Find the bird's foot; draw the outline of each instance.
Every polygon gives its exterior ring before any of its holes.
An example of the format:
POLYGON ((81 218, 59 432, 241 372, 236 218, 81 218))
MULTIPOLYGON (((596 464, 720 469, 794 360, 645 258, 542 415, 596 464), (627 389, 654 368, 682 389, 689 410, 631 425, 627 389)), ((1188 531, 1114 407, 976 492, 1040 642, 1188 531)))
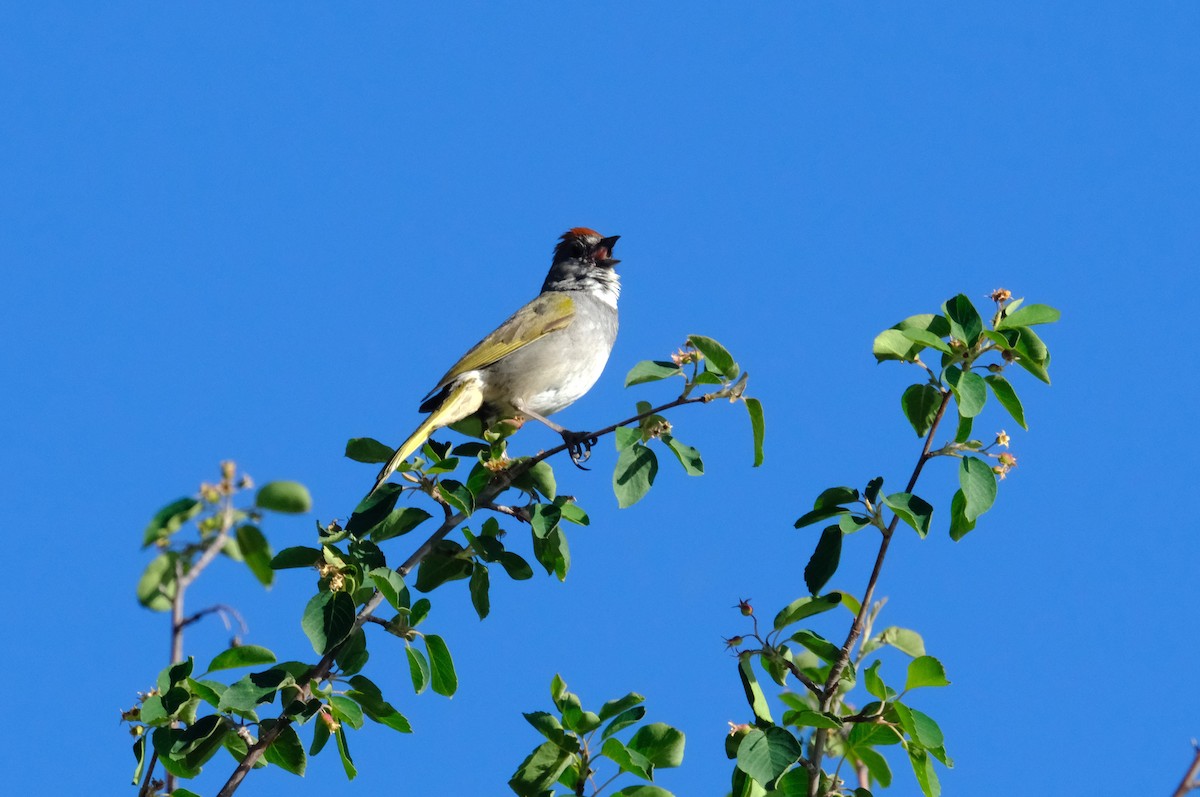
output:
POLYGON ((589 459, 592 447, 599 441, 594 434, 586 432, 582 433, 563 430, 561 434, 571 460, 575 466, 582 470, 590 470, 581 464, 589 459))

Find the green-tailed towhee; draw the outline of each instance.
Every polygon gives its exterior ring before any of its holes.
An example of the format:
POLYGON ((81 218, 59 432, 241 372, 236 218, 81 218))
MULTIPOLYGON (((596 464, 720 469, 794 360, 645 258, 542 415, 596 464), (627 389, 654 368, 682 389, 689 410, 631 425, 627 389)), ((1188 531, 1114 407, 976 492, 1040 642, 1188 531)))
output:
POLYGON ((611 251, 619 236, 605 238, 593 230, 580 227, 565 232, 554 250, 552 265, 539 294, 468 351, 439 381, 420 406, 420 410, 431 414, 397 450, 378 475, 372 493, 438 429, 475 415, 486 427, 503 418, 536 419, 560 433, 571 448, 572 458, 577 465, 588 446, 587 435, 574 434, 546 418, 581 398, 598 379, 608 359, 617 334, 619 281, 611 251))

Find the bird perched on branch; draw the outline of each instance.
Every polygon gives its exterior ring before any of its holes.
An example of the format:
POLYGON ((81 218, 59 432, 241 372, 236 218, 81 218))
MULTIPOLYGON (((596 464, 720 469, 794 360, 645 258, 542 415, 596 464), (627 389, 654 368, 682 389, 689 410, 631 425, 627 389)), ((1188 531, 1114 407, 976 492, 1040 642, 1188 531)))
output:
POLYGON ((539 294, 468 351, 439 381, 419 407, 430 415, 393 454, 377 477, 372 493, 438 429, 476 415, 486 428, 501 419, 536 419, 562 435, 576 465, 586 459, 594 439, 569 431, 546 418, 581 398, 597 381, 609 357, 617 333, 620 284, 611 252, 619 236, 603 237, 592 229, 578 227, 565 232, 554 249, 552 265, 539 294))

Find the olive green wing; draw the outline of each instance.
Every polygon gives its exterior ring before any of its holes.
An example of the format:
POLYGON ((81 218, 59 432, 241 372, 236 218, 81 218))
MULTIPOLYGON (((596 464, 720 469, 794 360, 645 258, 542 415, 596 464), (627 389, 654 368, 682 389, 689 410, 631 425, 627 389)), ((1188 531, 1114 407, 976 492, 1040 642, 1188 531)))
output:
POLYGON ((431 393, 436 392, 460 375, 469 371, 484 368, 550 333, 567 327, 574 319, 574 304, 569 294, 560 292, 548 292, 540 295, 517 311, 495 330, 469 350, 442 378, 431 393))

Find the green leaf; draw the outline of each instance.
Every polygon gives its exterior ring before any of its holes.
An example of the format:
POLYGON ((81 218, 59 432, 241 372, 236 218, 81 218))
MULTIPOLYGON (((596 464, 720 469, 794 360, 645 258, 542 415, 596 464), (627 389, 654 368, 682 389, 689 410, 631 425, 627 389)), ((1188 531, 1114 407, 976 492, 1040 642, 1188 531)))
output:
POLYGON ((910 663, 908 669, 905 690, 910 690, 915 688, 932 686, 937 687, 949 685, 950 683, 946 678, 944 668, 940 662, 932 656, 924 655, 913 659, 910 663))
MULTIPOLYGON (((315 756, 323 750, 330 737, 330 732, 328 727, 323 720, 314 724, 313 739, 307 753, 311 757, 315 756)), ((239 761, 244 760, 245 752, 240 755, 235 754, 235 758, 239 761)))
POLYGON ((438 486, 439 492, 443 499, 455 509, 465 515, 473 514, 475 507, 474 496, 466 485, 451 479, 442 479, 438 486))
POLYGON ((649 784, 637 784, 628 786, 615 793, 616 797, 673 797, 672 793, 660 787, 649 784))
POLYGON ((429 614, 431 607, 431 602, 425 598, 421 598, 412 604, 409 616, 409 623, 412 627, 416 627, 429 614))
POLYGON ((581 507, 574 503, 573 497, 560 497, 555 500, 555 505, 558 506, 562 514, 562 519, 577 525, 587 526, 590 525, 590 519, 581 507))
POLYGON ((271 568, 278 570, 296 568, 305 568, 318 566, 323 560, 322 551, 314 548, 302 546, 295 546, 282 549, 271 561, 271 568))
POLYGON ((925 650, 922 637, 915 631, 895 626, 885 628, 878 637, 882 643, 892 646, 913 657, 925 656, 925 650))
POLYGON ((504 551, 497 556, 499 562, 511 579, 516 580, 525 580, 533 577, 533 569, 526 560, 519 555, 510 551, 504 551))
POLYGON ((922 538, 926 536, 930 525, 933 508, 930 504, 919 497, 908 493, 894 493, 884 498, 884 503, 896 513, 906 524, 915 529, 922 538))
POLYGON ((602 746, 601 754, 615 762, 622 771, 628 772, 647 781, 652 778, 653 764, 644 756, 640 753, 631 749, 619 740, 611 737, 605 740, 602 746))
POLYGON ((783 719, 784 724, 793 725, 797 727, 811 727, 829 729, 841 728, 843 723, 833 715, 806 708, 795 710, 790 710, 785 713, 783 719))
POLYGON ((627 746, 647 758, 655 767, 664 768, 678 767, 682 762, 684 754, 685 738, 681 731, 664 723, 651 723, 638 729, 629 741, 627 746))
POLYGON ((1049 385, 1050 379, 1047 371, 1050 360, 1049 350, 1032 329, 1025 327, 1019 327, 1011 330, 1005 330, 1005 335, 1016 335, 1014 348, 1018 355, 1017 363, 1045 383, 1049 385))
POLYGON ((439 586, 450 581, 463 579, 469 576, 474 566, 472 559, 462 557, 463 546, 452 540, 442 540, 435 544, 431 552, 420 562, 414 586, 420 592, 427 593, 439 586))
POLYGON ((544 538, 558 528, 561 518, 561 508, 552 504, 534 504, 530 510, 530 525, 535 537, 544 538))
POLYGON ((256 506, 260 508, 285 513, 299 514, 309 512, 312 505, 311 495, 306 487, 298 482, 290 481, 276 481, 267 483, 260 488, 256 497, 256 506))
POLYGON ((978 415, 986 403, 987 389, 983 378, 973 372, 964 372, 956 366, 951 366, 946 369, 945 377, 954 395, 959 408, 959 415, 968 418, 972 418, 978 415))
POLYGON ((704 467, 699 451, 693 447, 685 445, 672 435, 664 434, 662 439, 676 456, 688 476, 694 476, 704 475, 704 467))
POLYGON ((631 725, 635 724, 643 718, 645 714, 645 708, 641 706, 636 706, 620 713, 615 716, 610 723, 606 726, 601 735, 601 739, 606 739, 616 733, 631 725))
POLYGON ((239 548, 246 564, 256 578, 263 585, 269 587, 273 584, 274 572, 271 566, 272 552, 268 542, 262 533, 256 526, 245 524, 237 528, 236 537, 239 548))
POLYGON ((894 691, 887 687, 877 672, 882 662, 877 659, 864 672, 864 684, 869 694, 882 700, 889 700, 895 695, 894 691))
POLYGON ((965 498, 963 517, 967 520, 973 522, 993 505, 997 492, 997 480, 989 465, 981 459, 974 457, 965 457, 960 461, 959 477, 961 490, 965 498))
POLYGON ((756 729, 750 731, 738 746, 737 767, 763 786, 768 787, 794 763, 799 759, 803 751, 799 743, 790 731, 779 727, 769 727, 764 730, 756 729))
POLYGON ((748 704, 758 722, 771 724, 772 722, 769 704, 754 672, 752 664, 753 658, 750 653, 743 653, 738 656, 738 671, 748 704))
POLYGON ((849 510, 838 505, 858 501, 859 494, 856 489, 842 486, 825 489, 814 502, 814 509, 804 514, 795 522, 794 527, 799 528, 831 517, 849 512, 849 510))
POLYGON ((413 733, 413 726, 408 724, 408 720, 387 701, 383 699, 383 695, 370 679, 365 676, 355 676, 350 679, 350 685, 355 688, 347 692, 346 696, 358 703, 364 713, 375 723, 388 726, 392 730, 404 733, 413 733))
POLYGON ((337 742, 337 747, 344 770, 348 780, 353 780, 357 774, 357 770, 352 760, 348 746, 348 740, 344 728, 338 728, 335 734, 335 738, 337 742))
POLYGON ((787 626, 802 619, 828 611, 840 605, 842 598, 842 594, 838 592, 832 592, 826 595, 818 597, 802 597, 793 601, 776 615, 774 622, 774 630, 781 630, 787 626))
POLYGON ((367 437, 353 438, 347 441, 345 449, 345 457, 358 462, 376 464, 387 463, 395 452, 394 449, 374 439, 367 437))
POLYGON ((857 490, 850 487, 838 486, 826 489, 820 494, 814 502, 814 509, 832 508, 841 504, 850 503, 858 500, 859 494, 857 490))
POLYGON ((736 379, 739 373, 739 368, 728 351, 720 344, 711 338, 698 335, 689 335, 688 340, 705 358, 709 370, 717 371, 728 379, 736 379))
POLYGON ((330 706, 336 719, 347 724, 352 728, 357 730, 362 728, 364 723, 364 715, 361 706, 354 700, 349 697, 340 695, 332 695, 329 699, 330 706))
POLYGON ((940 315, 932 314, 918 314, 907 318, 897 324, 893 328, 900 330, 922 329, 939 338, 950 336, 951 327, 946 318, 940 315))
POLYGON ((831 642, 812 631, 807 629, 802 629, 791 636, 790 639, 798 643, 827 662, 833 662, 840 658, 841 652, 839 648, 831 642))
POLYGON ((913 427, 918 437, 924 437, 928 432, 941 405, 942 397, 941 391, 929 384, 914 384, 904 391, 901 401, 903 413, 913 427))
POLYGON ((521 764, 507 784, 518 797, 542 797, 555 783, 574 759, 573 755, 564 750, 553 742, 547 741, 534 750, 521 764))
POLYGON ((159 555, 148 563, 140 578, 136 588, 137 598, 140 604, 154 611, 164 612, 170 610, 177 586, 175 567, 178 555, 170 551, 159 555))
POLYGON ((878 362, 893 360, 912 362, 914 358, 922 348, 921 344, 915 344, 900 330, 894 328, 883 331, 876 336, 872 345, 872 352, 878 362))
POLYGON ((752 431, 754 451, 753 467, 758 467, 763 463, 764 459, 763 447, 765 431, 765 425, 762 405, 760 400, 756 398, 744 398, 743 401, 748 412, 752 427, 752 431))
POLYGON ((877 477, 869 481, 864 493, 865 499, 871 503, 875 503, 882 487, 884 481, 883 477, 877 477))
POLYGON ((208 673, 227 669, 273 663, 277 660, 275 654, 267 648, 255 645, 240 645, 225 650, 212 659, 206 671, 208 673))
POLYGON ((1060 311, 1047 305, 1041 304, 1026 305, 1007 315, 996 325, 997 329, 1020 327, 1027 327, 1035 325, 1057 322, 1061 316, 1060 311))
POLYGON ((430 513, 421 508, 413 507, 404 507, 390 512, 377 524, 370 529, 369 536, 372 541, 378 543, 406 534, 431 517, 430 513))
POLYGON ((346 530, 357 536, 366 536, 369 531, 384 520, 393 509, 401 493, 402 489, 400 485, 392 483, 385 483, 372 493, 364 498, 355 508, 345 526, 346 530))
MULTIPOLYGON (((807 797, 810 779, 808 771, 804 766, 797 766, 785 773, 775 784, 774 797, 807 797)), ((864 797, 872 797, 869 793, 864 797)), ((735 771, 735 775, 741 772, 735 771)), ((855 797, 862 797, 860 794, 855 797)))
POLYGON ((426 658, 422 652, 410 644, 406 644, 406 650, 412 684, 416 694, 420 694, 428 687, 431 677, 430 667, 426 658))
POLYGON ((640 694, 631 692, 620 698, 614 700, 608 701, 602 706, 598 716, 603 721, 607 720, 634 706, 638 705, 644 702, 645 698, 640 694))
POLYGON ((252 673, 233 683, 222 694, 218 711, 222 712, 232 710, 245 712, 252 711, 258 703, 271 700, 278 690, 295 683, 295 677, 279 667, 256 673, 252 673))
MULTIPOLYGON (((864 747, 854 749, 853 755, 866 767, 870 777, 882 787, 886 788, 890 786, 892 781, 892 773, 886 759, 877 751, 871 748, 864 747)), ((859 792, 865 792, 865 797, 870 797, 870 792, 860 788, 859 792)))
POLYGON ((219 706, 220 697, 227 687, 225 684, 210 680, 205 680, 201 681, 189 678, 187 684, 189 690, 196 696, 215 708, 219 706))
POLYGON ((566 737, 563 727, 557 718, 547 712, 539 711, 537 712, 523 713, 524 718, 541 734, 548 739, 560 744, 566 737))
POLYGON ((955 542, 959 540, 975 528, 976 521, 967 519, 965 515, 966 499, 963 492, 960 488, 954 494, 951 505, 951 515, 950 536, 955 542))
POLYGON ((193 498, 180 498, 159 510, 151 520, 145 530, 143 540, 144 548, 176 532, 189 520, 199 514, 203 507, 200 501, 193 498))
POLYGON ((954 439, 956 443, 965 443, 969 441, 972 432, 973 422, 973 418, 959 415, 957 426, 954 439))
POLYGON ((533 550, 536 558, 543 566, 548 574, 554 574, 560 581, 564 580, 570 566, 570 553, 566 537, 560 529, 556 529, 544 538, 533 536, 533 550))
POLYGON ((546 461, 535 463, 526 473, 535 489, 548 500, 553 501, 557 496, 556 482, 552 467, 546 461))
POLYGON ((477 562, 470 576, 469 589, 472 604, 481 620, 485 619, 490 611, 489 584, 489 576, 487 566, 477 562))
POLYGON ((453 696, 457 689, 457 678, 452 658, 444 640, 438 635, 426 634, 424 638, 431 668, 431 684, 434 692, 447 697, 453 696))
POLYGON ((844 534, 853 534, 872 524, 872 519, 866 516, 849 514, 844 514, 839 517, 838 525, 844 534))
POLYGON ((951 349, 947 343, 939 336, 932 333, 925 329, 913 327, 914 328, 902 328, 900 331, 905 337, 911 341, 947 354, 951 353, 951 349))
POLYGON ((924 749, 914 748, 909 748, 909 758, 919 785, 925 797, 940 797, 941 791, 940 783, 934 770, 932 759, 924 749))
POLYGON ((1000 403, 1023 429, 1028 429, 1025 418, 1023 407, 1011 384, 1001 375, 988 375, 985 380, 1000 403))
POLYGON ((652 361, 646 360, 638 363, 629 371, 625 379, 625 387, 656 381, 683 374, 682 370, 672 362, 662 361, 652 361))
POLYGON ((335 661, 343 676, 359 672, 366 664, 369 658, 369 653, 366 646, 366 634, 360 626, 352 632, 339 648, 335 657, 335 661))
POLYGON ((623 451, 636 444, 642 441, 642 434, 640 428, 634 427, 619 427, 615 430, 614 437, 614 441, 618 452, 623 451))
MULTIPOLYGON (((264 757, 268 762, 277 766, 294 775, 303 776, 306 768, 306 758, 303 746, 294 728, 289 723, 281 728, 278 735, 268 748, 264 752, 264 757)), ((262 724, 265 729, 270 727, 271 720, 264 720, 262 724)))
POLYGON ((618 501, 619 508, 626 508, 638 502, 646 495, 654 481, 658 468, 657 458, 652 450, 638 443, 620 452, 613 474, 613 489, 618 501))
POLYGON ((796 520, 794 524, 794 528, 799 528, 819 522, 840 515, 848 514, 849 510, 842 507, 833 506, 825 508, 815 509, 806 513, 796 520))
POLYGON ((371 580, 379 590, 388 604, 398 611, 407 610, 410 605, 410 596, 406 585, 402 576, 395 571, 385 567, 373 569, 370 573, 371 580))
POLYGON ((345 592, 320 592, 307 603, 302 619, 302 627, 317 654, 323 654, 342 641, 353 630, 356 612, 354 599, 345 592))
POLYGON ((806 585, 812 594, 816 595, 836 572, 840 559, 843 535, 839 527, 835 525, 828 527, 823 531, 812 556, 804 569, 804 577, 806 585))
POLYGON ((966 295, 960 294, 943 303, 943 311, 950 325, 950 336, 963 342, 972 347, 983 333, 983 322, 978 312, 966 295))

